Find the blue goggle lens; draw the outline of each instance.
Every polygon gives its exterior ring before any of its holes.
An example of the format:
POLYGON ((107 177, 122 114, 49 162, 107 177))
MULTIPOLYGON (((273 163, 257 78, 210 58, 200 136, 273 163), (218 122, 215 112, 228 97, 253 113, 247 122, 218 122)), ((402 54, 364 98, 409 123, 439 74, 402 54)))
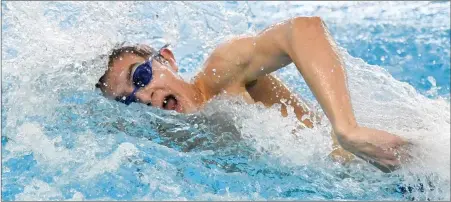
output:
POLYGON ((135 86, 139 88, 147 85, 151 82, 152 78, 152 69, 151 60, 139 65, 135 70, 134 74, 133 75, 133 82, 135 86))

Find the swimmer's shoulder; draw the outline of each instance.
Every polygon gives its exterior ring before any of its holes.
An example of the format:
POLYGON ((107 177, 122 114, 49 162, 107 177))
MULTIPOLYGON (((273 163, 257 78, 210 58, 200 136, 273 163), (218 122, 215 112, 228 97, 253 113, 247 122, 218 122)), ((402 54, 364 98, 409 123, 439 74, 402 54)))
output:
POLYGON ((222 90, 229 88, 231 86, 240 85, 245 86, 244 80, 245 72, 249 62, 249 58, 252 57, 252 50, 250 47, 252 43, 252 36, 243 35, 231 38, 220 44, 210 53, 201 70, 196 76, 196 80, 203 82, 205 86, 212 90, 215 94, 222 90))

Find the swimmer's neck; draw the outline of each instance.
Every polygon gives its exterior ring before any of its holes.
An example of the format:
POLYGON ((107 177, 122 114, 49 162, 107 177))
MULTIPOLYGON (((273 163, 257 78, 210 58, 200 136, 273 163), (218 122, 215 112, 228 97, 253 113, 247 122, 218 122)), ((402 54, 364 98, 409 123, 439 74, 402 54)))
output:
POLYGON ((181 100, 185 100, 183 107, 184 108, 183 112, 186 113, 195 113, 195 112, 200 110, 204 104, 205 104, 211 99, 215 96, 210 92, 212 92, 204 80, 199 78, 197 75, 191 82, 186 82, 182 85, 180 90, 184 92, 184 93, 179 95, 181 100))
POLYGON ((192 93, 194 94, 194 98, 196 102, 197 108, 198 109, 199 109, 210 100, 214 98, 216 95, 221 94, 221 93, 225 86, 220 85, 216 85, 218 84, 211 81, 207 74, 200 72, 195 76, 193 82, 189 85, 191 85, 192 93))

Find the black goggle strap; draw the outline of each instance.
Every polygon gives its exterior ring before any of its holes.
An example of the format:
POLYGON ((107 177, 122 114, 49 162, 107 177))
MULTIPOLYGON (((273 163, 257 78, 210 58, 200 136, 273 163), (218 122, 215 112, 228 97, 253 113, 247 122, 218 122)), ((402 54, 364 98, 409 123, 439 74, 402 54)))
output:
POLYGON ((128 105, 135 101, 136 100, 135 95, 139 89, 139 87, 135 87, 135 88, 132 93, 128 96, 116 97, 118 98, 114 99, 117 101, 125 104, 128 105), (123 98, 125 97, 125 99, 123 98))

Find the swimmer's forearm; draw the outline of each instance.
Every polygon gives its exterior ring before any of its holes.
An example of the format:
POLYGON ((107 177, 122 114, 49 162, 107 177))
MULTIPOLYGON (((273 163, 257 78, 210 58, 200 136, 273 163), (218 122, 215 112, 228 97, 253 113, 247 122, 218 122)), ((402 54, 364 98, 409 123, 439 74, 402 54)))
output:
POLYGON ((346 84, 346 78, 343 65, 336 50, 336 46, 329 34, 325 26, 320 18, 314 17, 312 18, 295 18, 290 21, 289 31, 287 39, 289 44, 285 50, 303 76, 306 82, 312 91, 332 125, 336 132, 344 134, 348 130, 357 126, 346 84))

